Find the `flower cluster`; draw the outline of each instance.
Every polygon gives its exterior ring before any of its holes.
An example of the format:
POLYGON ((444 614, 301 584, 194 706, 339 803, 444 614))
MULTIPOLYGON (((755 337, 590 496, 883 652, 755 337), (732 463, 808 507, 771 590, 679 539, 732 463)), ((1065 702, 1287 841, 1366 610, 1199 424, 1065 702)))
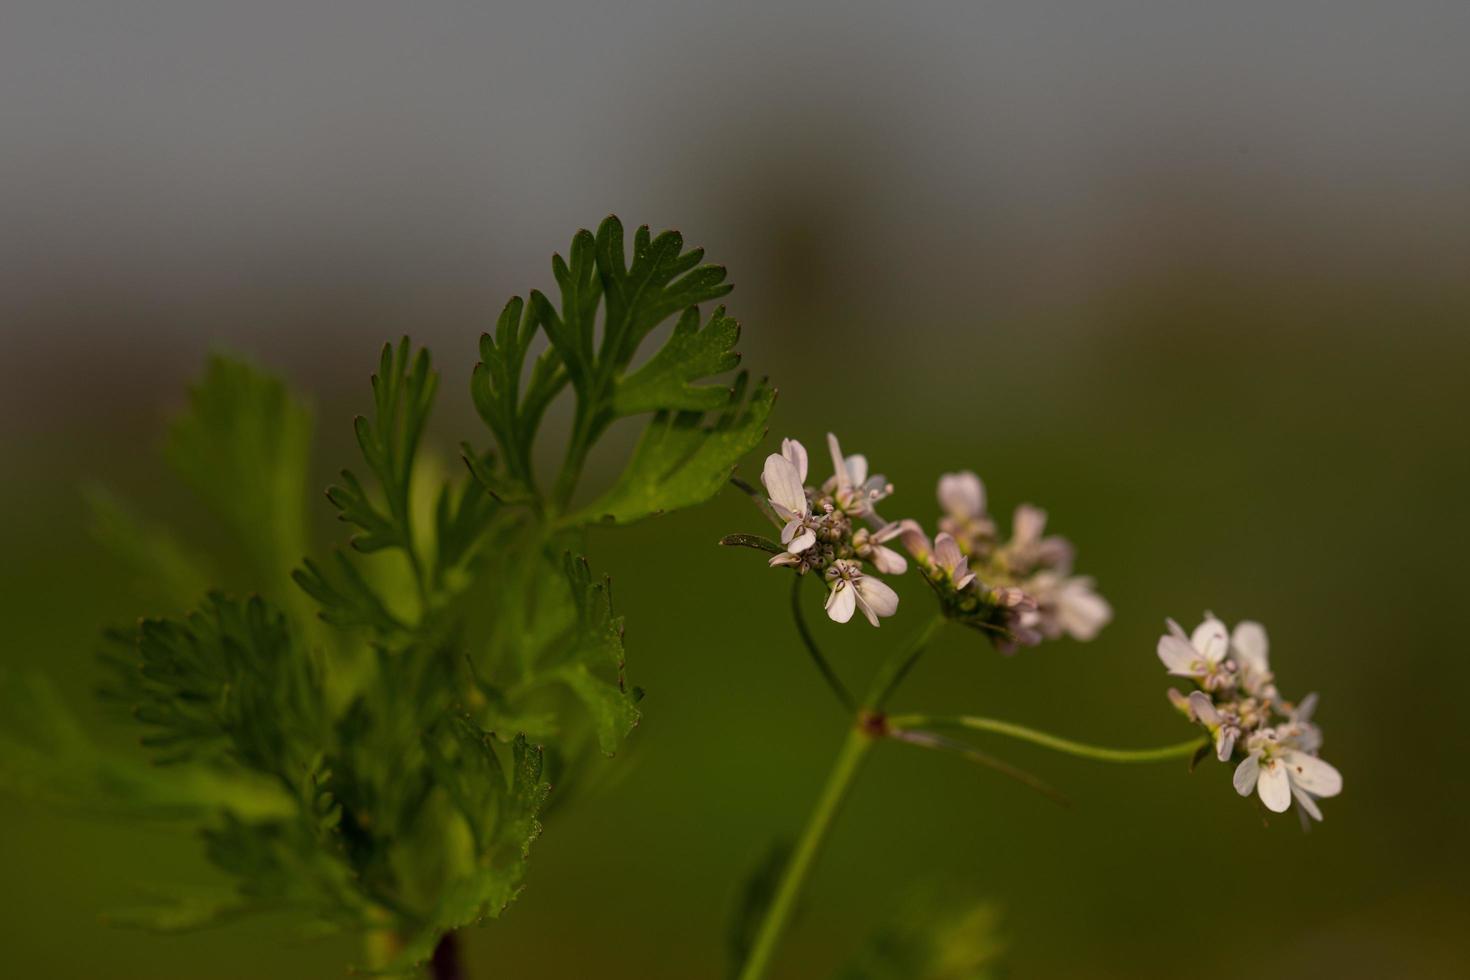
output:
POLYGON ((1111 606, 1095 592, 1092 578, 1072 575, 1073 546, 1063 537, 1045 534, 1046 512, 1027 504, 1016 508, 1009 542, 998 541, 996 523, 987 515, 984 485, 973 472, 943 474, 936 493, 943 514, 938 521, 938 533, 932 541, 916 522, 906 521, 901 535, 904 546, 919 563, 950 617, 989 633, 1004 653, 1066 635, 1082 641, 1092 640, 1111 618, 1111 606))
POLYGON ((808 455, 800 441, 784 439, 781 453, 768 456, 761 474, 771 508, 782 527, 781 540, 784 549, 770 560, 770 566, 792 566, 799 574, 818 573, 829 583, 826 611, 832 620, 846 623, 858 609, 876 627, 880 618, 895 614, 899 597, 886 583, 864 571, 865 561, 882 574, 901 574, 908 568, 904 557, 886 545, 903 531, 903 522, 887 523, 876 512, 875 505, 892 493, 892 486, 880 475, 869 476, 867 459, 861 455, 844 456, 835 435, 826 436, 835 473, 819 488, 807 487, 808 455))
POLYGON ((1285 812, 1294 797, 1304 812, 1315 820, 1323 819, 1316 800, 1337 795, 1342 790, 1342 777, 1335 768, 1317 756, 1322 742, 1321 731, 1311 720, 1316 703, 1315 693, 1294 704, 1281 698, 1269 666, 1267 633, 1260 624, 1244 620, 1232 631, 1208 612, 1204 620, 1188 637, 1173 619, 1168 621, 1169 632, 1158 640, 1157 653, 1170 675, 1191 680, 1197 688, 1186 696, 1176 689, 1168 691, 1171 702, 1191 720, 1209 731, 1217 758, 1223 762, 1237 761, 1233 782, 1242 797, 1256 792, 1264 805, 1273 812, 1285 812))

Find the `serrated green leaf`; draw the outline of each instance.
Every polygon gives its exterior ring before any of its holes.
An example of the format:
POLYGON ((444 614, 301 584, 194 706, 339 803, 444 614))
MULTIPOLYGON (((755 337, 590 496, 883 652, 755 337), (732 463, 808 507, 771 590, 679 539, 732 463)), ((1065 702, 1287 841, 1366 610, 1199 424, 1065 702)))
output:
POLYGON ((691 307, 681 316, 669 341, 640 369, 618 381, 613 400, 613 411, 620 416, 665 410, 709 411, 720 408, 730 396, 726 386, 694 385, 697 381, 736 368, 741 356, 732 349, 741 334, 738 322, 724 314, 724 307, 717 308, 706 325, 700 329, 698 308, 691 307))
POLYGON ((136 716, 153 730, 143 741, 168 761, 197 760, 210 761, 226 758, 246 768, 280 777, 290 783, 301 777, 320 738, 322 722, 321 688, 312 662, 294 641, 285 617, 257 597, 241 602, 213 593, 200 609, 183 620, 143 620, 138 633, 143 699, 136 716))
POLYGON ((574 558, 568 553, 565 557, 566 574, 577 612, 577 625, 571 640, 569 660, 555 669, 555 676, 568 686, 587 709, 593 720, 600 749, 606 755, 612 756, 641 718, 636 706, 637 696, 625 686, 624 619, 614 614, 609 580, 595 581, 585 558, 574 558))
POLYGON ((564 521, 569 525, 607 521, 624 524, 655 514, 701 503, 716 494, 728 479, 737 462, 763 439, 776 392, 762 382, 746 397, 746 376, 741 374, 729 395, 725 409, 712 419, 695 412, 660 413, 651 420, 622 475, 604 495, 564 521))

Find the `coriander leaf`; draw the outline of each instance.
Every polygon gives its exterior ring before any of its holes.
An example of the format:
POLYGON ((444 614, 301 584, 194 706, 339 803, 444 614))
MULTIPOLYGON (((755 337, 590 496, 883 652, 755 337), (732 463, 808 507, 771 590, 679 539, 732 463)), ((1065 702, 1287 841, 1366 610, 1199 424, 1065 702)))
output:
POLYGON ((166 526, 146 521, 131 510, 119 499, 102 487, 89 488, 85 496, 91 519, 91 534, 96 541, 127 565, 136 578, 140 591, 146 593, 149 599, 164 602, 171 609, 187 609, 214 578, 207 563, 188 549, 166 526))
POLYGON ((640 369, 618 381, 612 402, 615 415, 624 416, 667 409, 698 411, 708 411, 721 407, 729 396, 728 388, 721 386, 696 386, 693 382, 733 369, 739 364, 740 355, 732 350, 740 335, 739 322, 725 315, 723 307, 717 308, 706 325, 700 329, 698 308, 690 307, 681 316, 669 341, 640 369))
POLYGON ((543 754, 541 748, 530 746, 524 736, 517 736, 511 744, 511 773, 507 783, 490 737, 462 720, 440 731, 453 741, 458 762, 443 759, 435 768, 436 777, 446 780, 445 786, 475 831, 474 866, 453 877, 441 890, 439 900, 418 933, 408 941, 385 973, 408 972, 427 960, 443 934, 500 914, 519 892, 526 872, 530 848, 541 832, 540 816, 551 787, 543 778, 543 754))
POLYGON ((739 459, 756 446, 766 433, 766 423, 777 392, 762 382, 746 397, 747 377, 741 373, 728 397, 725 409, 712 419, 697 412, 659 412, 649 423, 623 473, 602 497, 564 520, 569 526, 604 520, 624 525, 651 515, 698 504, 712 497, 726 482, 739 459))
POLYGON ((996 980, 1004 944, 998 933, 999 912, 992 904, 949 897, 931 889, 912 893, 893 919, 876 934, 837 976, 837 980, 996 980))
POLYGON ((228 759, 249 769, 276 776, 292 786, 304 775, 320 737, 323 710, 320 685, 313 664, 294 641, 285 617, 256 596, 242 603, 212 592, 202 607, 183 620, 145 619, 139 626, 143 700, 135 714, 154 731, 143 739, 145 745, 162 751, 161 761, 228 759))
POLYGON ((569 659, 555 669, 555 674, 582 702, 592 716, 601 752, 610 757, 641 719, 636 705, 642 691, 627 689, 624 676, 625 658, 623 644, 624 620, 613 612, 610 580, 595 581, 585 558, 573 558, 569 553, 564 557, 566 574, 576 608, 577 623, 568 647, 569 659))

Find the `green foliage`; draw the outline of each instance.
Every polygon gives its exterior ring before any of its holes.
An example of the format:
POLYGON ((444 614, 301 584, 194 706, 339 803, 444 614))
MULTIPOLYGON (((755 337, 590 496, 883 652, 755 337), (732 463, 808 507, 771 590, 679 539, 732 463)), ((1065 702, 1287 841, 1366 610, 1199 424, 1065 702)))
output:
POLYGON ((730 292, 723 267, 702 263, 703 249, 685 250, 682 236, 670 230, 653 236, 645 225, 635 231, 630 262, 620 221, 609 216, 594 235, 584 229, 574 237, 567 258, 553 257, 553 273, 561 297, 558 305, 539 291, 531 291, 529 302, 513 299, 502 313, 494 335, 485 334, 472 384, 475 405, 500 447, 498 460, 465 454, 471 470, 488 491, 506 502, 527 501, 551 511, 567 510, 590 448, 616 418, 654 412, 640 452, 617 483, 621 494, 562 518, 558 526, 572 527, 610 517, 621 524, 666 510, 698 504, 718 491, 738 458, 761 438, 774 394, 762 384, 748 401, 743 377, 732 388, 697 383, 738 366, 739 324, 718 307, 702 327, 698 305, 730 292), (530 446, 547 404, 569 382, 576 398, 573 429, 563 466, 549 501, 541 500, 531 468, 530 446), (628 373, 642 343, 655 328, 674 315, 680 316, 668 341, 639 368, 628 373), (538 327, 550 344, 533 365, 524 395, 518 386, 538 327), (668 476, 679 485, 660 495, 628 488, 668 476), (711 422, 702 419, 705 412, 718 413, 711 422), (703 442, 716 444, 697 453, 703 442))
POLYGON ((312 424, 311 412, 278 380, 243 362, 216 356, 210 359, 203 381, 190 391, 190 410, 179 418, 170 433, 166 455, 175 469, 219 516, 249 556, 252 574, 262 586, 274 586, 308 547, 305 516, 312 424))
POLYGON ((535 291, 507 303, 469 379, 473 403, 496 444, 492 453, 460 443, 467 470, 447 475, 424 446, 439 379, 428 353, 404 340, 383 346, 372 382, 372 411, 353 422, 362 467, 344 469, 326 496, 352 534, 349 545, 313 559, 305 508, 312 416, 279 381, 243 363, 214 357, 169 438, 167 458, 239 546, 234 557, 149 519, 101 490, 90 498, 95 535, 133 570, 147 598, 168 612, 103 634, 101 697, 143 727, 143 759, 95 744, 42 681, 0 677, 0 787, 64 805, 173 821, 194 829, 230 886, 206 889, 152 888, 146 902, 110 914, 116 924, 159 930, 194 929, 269 909, 288 909, 305 932, 348 929, 369 936, 367 972, 402 974, 419 968, 445 933, 499 914, 520 892, 555 782, 562 805, 599 759, 617 752, 638 722, 641 691, 625 681, 624 621, 614 610, 610 582, 594 575, 585 557, 587 524, 621 522, 700 502, 718 492, 738 458, 760 440, 775 392, 740 375, 730 387, 707 380, 736 366, 739 325, 720 308, 702 321, 698 306, 729 292, 724 273, 672 232, 636 231, 628 258, 620 222, 611 217, 552 260, 560 304, 535 291), (652 414, 628 467, 599 500, 575 512, 568 507, 588 450, 617 417, 652 414), (575 398, 573 430, 555 490, 543 495, 536 472, 538 428, 553 401, 569 386, 575 398), (669 341, 629 371, 647 335, 677 314, 669 341), (217 589, 217 575, 260 592, 242 600, 217 589))
POLYGON ((788 864, 792 850, 790 842, 782 840, 772 843, 748 873, 740 888, 728 925, 726 949, 730 977, 738 976, 750 953, 764 917, 775 897, 782 874, 788 864))

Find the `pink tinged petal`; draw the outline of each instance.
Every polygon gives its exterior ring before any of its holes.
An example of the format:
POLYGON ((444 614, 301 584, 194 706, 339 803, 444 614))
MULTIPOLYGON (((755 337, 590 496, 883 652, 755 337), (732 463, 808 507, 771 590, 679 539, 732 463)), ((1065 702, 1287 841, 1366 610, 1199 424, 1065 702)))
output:
POLYGON ((791 515, 804 515, 810 512, 802 481, 791 461, 780 455, 773 454, 767 457, 762 474, 762 480, 773 504, 785 509, 791 515))
POLYGON ((1191 722, 1195 720, 1194 713, 1189 699, 1176 689, 1171 688, 1166 692, 1171 704, 1186 715, 1191 722))
POLYGON ((1260 775, 1260 752, 1253 752, 1244 759, 1236 768, 1233 775, 1233 784, 1238 794, 1242 796, 1248 796, 1255 788, 1260 775))
POLYGON ((953 581, 954 587, 957 591, 961 591, 967 588, 976 578, 975 574, 968 570, 967 559, 962 559, 960 563, 956 568, 953 581))
POLYGON ((1288 750, 1280 755, 1282 762, 1287 769, 1292 783, 1318 797, 1332 797, 1341 793, 1343 782, 1340 773, 1331 765, 1318 757, 1294 750, 1288 750))
POLYGON ((1177 622, 1169 617, 1166 621, 1166 625, 1170 635, 1176 637, 1187 644, 1189 641, 1187 636, 1177 622))
POLYGON ((937 563, 948 572, 953 573, 965 559, 953 536, 947 533, 941 533, 936 538, 934 544, 934 553, 937 563))
POLYGON ((806 529, 792 539, 787 545, 787 550, 793 554, 798 554, 813 546, 816 542, 816 535, 812 530, 806 529))
POLYGON ((933 552, 933 544, 917 522, 910 520, 901 521, 901 541, 903 545, 915 559, 926 564, 933 552))
POLYGON ((1058 615, 1063 629, 1078 641, 1091 641, 1112 618, 1112 608, 1102 597, 1092 590, 1092 579, 1080 578, 1070 580, 1063 586, 1058 604, 1058 615))
POLYGON ((1262 674, 1268 670, 1268 640, 1265 628, 1255 621, 1241 621, 1235 628, 1231 637, 1231 647, 1241 665, 1262 674))
POLYGON ((839 623, 845 623, 850 620, 855 610, 856 604, 855 592, 851 584, 845 581, 838 581, 830 593, 826 601, 825 607, 830 619, 839 623))
POLYGON ((908 519, 889 523, 871 534, 871 540, 875 543, 885 543, 904 533, 907 525, 915 523, 908 519))
POLYGON ((800 564, 801 558, 798 554, 794 554, 790 552, 782 552, 775 555, 769 560, 768 565, 772 567, 800 564))
POLYGON ((1193 718, 1210 727, 1214 728, 1220 725, 1221 719, 1212 701, 1208 695, 1200 691, 1196 691, 1191 693, 1188 699, 1190 710, 1193 718))
POLYGON ((1291 800, 1291 782, 1284 764, 1278 759, 1274 759, 1261 766, 1257 784, 1258 796, 1267 808, 1273 812, 1280 813, 1284 812, 1289 808, 1291 800))
POLYGON ((845 467, 852 485, 856 487, 863 486, 868 480, 868 462, 865 456, 860 453, 845 457, 845 467))
POLYGON ((1039 540, 1044 529, 1047 518, 1046 511, 1028 504, 1021 504, 1014 512, 1012 535, 1013 543, 1032 544, 1039 540))
POLYGON ((1180 676, 1195 676, 1196 672, 1191 665, 1199 658, 1193 647, 1184 639, 1171 635, 1165 635, 1160 638, 1157 645, 1157 654, 1171 675, 1180 676))
POLYGON ((984 514, 985 506, 985 497, 983 485, 974 472, 965 471, 941 475, 937 490, 937 496, 940 506, 947 514, 962 518, 978 518, 984 514))
POLYGON ((1207 617, 1194 631, 1191 637, 1191 645, 1211 663, 1219 663, 1224 659, 1229 647, 1229 637, 1224 623, 1212 617, 1207 617))
POLYGON ((1323 815, 1312 794, 1293 784, 1292 789, 1292 794, 1302 809, 1306 813, 1313 819, 1319 822, 1323 820, 1323 815))
POLYGON ((808 455, 804 447, 799 441, 792 439, 783 439, 782 446, 782 455, 792 463, 798 474, 800 481, 805 484, 808 472, 808 455))
POLYGON ((874 546, 872 550, 872 559, 874 566, 881 574, 902 575, 907 571, 907 562, 902 555, 891 549, 881 546, 874 546))
POLYGON ((1216 740, 1217 756, 1220 762, 1227 762, 1233 753, 1236 740, 1236 730, 1231 727, 1222 727, 1217 731, 1216 740))
POLYGON ((829 432, 827 436, 828 447, 832 462, 839 492, 849 492, 852 488, 852 484, 840 446, 835 435, 829 432))

